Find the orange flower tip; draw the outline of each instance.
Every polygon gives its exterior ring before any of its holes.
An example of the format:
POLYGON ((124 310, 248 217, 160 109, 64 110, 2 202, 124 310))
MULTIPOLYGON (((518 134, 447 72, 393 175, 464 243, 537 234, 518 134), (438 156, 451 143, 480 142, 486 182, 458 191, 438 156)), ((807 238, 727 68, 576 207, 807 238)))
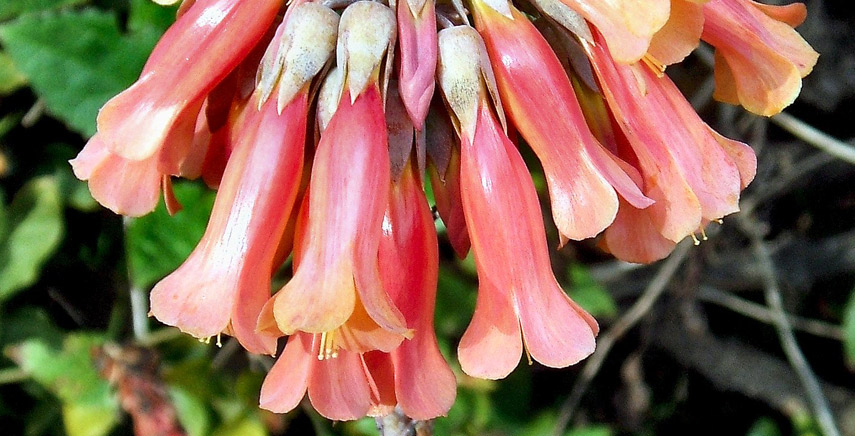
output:
POLYGON ((359 1, 348 6, 341 16, 339 26, 339 34, 336 51, 337 57, 337 65, 344 69, 344 81, 347 85, 351 95, 351 105, 355 102, 356 98, 365 90, 370 82, 379 76, 379 68, 387 52, 391 48, 396 32, 396 19, 395 14, 389 7, 373 1, 359 1))
POLYGON ((311 79, 323 68, 335 49, 338 32, 339 16, 331 9, 315 2, 301 3, 290 13, 284 26, 280 39, 273 42, 261 62, 258 77, 258 88, 261 93, 259 108, 272 94, 277 83, 279 87, 277 107, 279 115, 298 92, 306 88, 311 79))

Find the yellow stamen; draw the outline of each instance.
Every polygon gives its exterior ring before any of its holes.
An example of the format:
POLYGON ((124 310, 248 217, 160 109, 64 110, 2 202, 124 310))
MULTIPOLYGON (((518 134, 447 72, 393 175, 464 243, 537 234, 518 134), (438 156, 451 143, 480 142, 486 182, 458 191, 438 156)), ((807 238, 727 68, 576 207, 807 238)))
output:
POLYGON ((717 222, 719 225, 723 225, 723 220, 721 219, 716 219, 715 222, 717 222))
POLYGON ((663 63, 648 53, 641 59, 658 77, 663 77, 666 67, 663 63))
POLYGON ((705 241, 709 240, 708 239, 708 237, 706 233, 704 228, 701 228, 700 231, 702 236, 702 240, 705 241))
POLYGON ((217 336, 216 344, 218 348, 222 348, 221 333, 218 333, 217 336))
POLYGON ((321 333, 320 343, 319 347, 318 360, 332 359, 338 357, 338 344, 336 344, 336 331, 335 331, 321 333))
POLYGON ((693 244, 696 246, 700 245, 700 241, 698 239, 693 232, 691 235, 692 241, 693 239, 693 244))

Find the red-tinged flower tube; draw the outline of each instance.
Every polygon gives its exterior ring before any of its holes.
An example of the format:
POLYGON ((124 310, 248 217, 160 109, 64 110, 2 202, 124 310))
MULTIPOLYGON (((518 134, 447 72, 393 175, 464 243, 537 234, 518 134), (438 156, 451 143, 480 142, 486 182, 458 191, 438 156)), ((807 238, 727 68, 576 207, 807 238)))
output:
POLYGON ((270 278, 277 266, 279 242, 283 237, 301 182, 308 113, 310 81, 333 51, 339 17, 331 10, 319 5, 300 5, 282 26, 284 35, 291 35, 293 30, 310 24, 314 29, 313 38, 290 39, 285 56, 303 60, 297 73, 289 62, 280 65, 279 80, 271 82, 273 89, 297 89, 296 93, 287 92, 284 98, 262 100, 262 90, 256 92, 245 115, 243 129, 226 166, 207 230, 200 243, 184 264, 154 287, 152 294, 152 314, 166 324, 173 325, 198 337, 208 337, 224 331, 234 335, 251 352, 274 354, 277 336, 256 331, 257 319, 270 295, 270 278), (304 68, 308 64, 316 64, 311 68, 304 68))
POLYGON ((603 43, 586 47, 600 82, 604 97, 626 141, 630 145, 643 179, 645 195, 657 201, 649 208, 649 217, 662 236, 671 241, 677 242, 701 229, 701 225, 737 211, 740 191, 754 176, 756 161, 752 150, 744 144, 721 137, 704 123, 667 76, 660 77, 645 64, 623 65, 613 61, 603 43))
POLYGON ((437 59, 437 32, 434 0, 400 0, 397 6, 397 15, 399 34, 400 56, 399 85, 400 93, 409 116, 417 130, 422 130, 434 91, 435 83, 434 77, 437 59))
POLYGON ((323 416, 329 419, 339 421, 355 420, 366 416, 376 400, 376 388, 372 389, 362 356, 358 353, 342 350, 338 353, 336 358, 323 358, 323 344, 320 335, 298 333, 290 337, 283 352, 267 375, 261 388, 260 407, 278 413, 286 413, 296 408, 307 392, 312 406, 323 416))
POLYGON ((552 206, 553 219, 560 233, 566 238, 578 240, 594 236, 603 230, 613 221, 618 209, 618 193, 629 202, 639 208, 648 207, 653 201, 643 195, 631 178, 622 168, 623 163, 604 149, 589 131, 567 75, 551 48, 525 16, 508 4, 508 16, 482 0, 475 0, 472 4, 477 27, 484 38, 495 72, 503 104, 516 127, 541 160, 547 180, 552 206))
POLYGON ((515 147, 503 133, 487 107, 482 107, 474 135, 470 141, 463 140, 461 163, 461 181, 464 208, 479 277, 479 288, 475 314, 460 343, 458 353, 462 369, 469 375, 491 379, 504 378, 517 366, 524 344, 531 358, 549 367, 563 367, 574 364, 591 354, 595 348, 594 338, 598 330, 596 322, 565 294, 552 275, 543 225, 535 189, 522 159, 515 147))
POLYGON ((724 102, 741 105, 749 111, 759 115, 770 116, 778 113, 793 102, 801 90, 801 79, 810 73, 819 56, 794 29, 804 18, 806 13, 803 3, 780 6, 763 5, 749 0, 712 0, 704 5, 705 23, 702 38, 716 48, 715 67, 714 73, 716 84, 715 98, 724 102))
POLYGON ((440 31, 439 40, 440 58, 438 80, 446 101, 456 118, 461 144, 461 183, 462 201, 479 278, 479 288, 475 314, 459 345, 458 354, 462 369, 471 376, 494 379, 506 377, 518 364, 524 345, 531 358, 551 367, 563 367, 574 364, 593 352, 598 329, 595 321, 563 292, 552 274, 543 223, 534 185, 518 151, 502 130, 487 100, 485 77, 489 77, 489 64, 477 63, 484 46, 475 30, 464 25, 440 31))
POLYGON ((394 13, 385 6, 371 2, 357 2, 347 8, 341 18, 337 53, 339 60, 338 65, 344 72, 343 91, 336 110, 322 134, 316 151, 308 192, 309 199, 304 252, 291 280, 275 296, 271 304, 276 326, 284 335, 300 331, 312 333, 332 333, 350 319, 356 309, 364 308, 371 320, 384 329, 400 335, 409 334, 403 317, 384 290, 380 280, 377 259, 384 210, 389 188, 390 168, 386 123, 378 79, 383 57, 390 46, 394 32, 394 13))
POLYGON ((141 160, 156 154, 177 122, 191 112, 194 104, 200 104, 205 95, 247 56, 251 50, 263 37, 272 23, 282 4, 281 0, 199 0, 169 28, 156 46, 145 67, 141 76, 135 84, 106 103, 98 115, 98 130, 108 149, 126 159, 141 160))
POLYGON ((408 417, 421 420, 431 419, 446 414, 454 402, 457 380, 439 350, 434 330, 433 321, 438 272, 438 254, 437 239, 432 217, 416 170, 412 164, 408 164, 397 183, 392 185, 382 227, 383 232, 378 255, 383 285, 405 318, 408 327, 414 331, 414 335, 384 357, 376 351, 377 359, 391 358, 391 366, 385 370, 373 371, 375 384, 388 405, 399 406, 408 417), (390 377, 393 373, 392 383, 382 383, 384 377, 390 377))
POLYGON ((255 333, 256 321, 262 307, 270 295, 270 279, 274 268, 273 261, 296 195, 303 164, 303 150, 308 109, 308 97, 305 91, 297 95, 282 114, 278 114, 275 100, 265 104, 260 112, 252 115, 254 132, 245 131, 226 167, 208 227, 201 241, 182 266, 157 284, 151 293, 151 312, 158 320, 200 338, 205 338, 225 332, 234 335, 250 352, 275 354, 276 337, 255 333))

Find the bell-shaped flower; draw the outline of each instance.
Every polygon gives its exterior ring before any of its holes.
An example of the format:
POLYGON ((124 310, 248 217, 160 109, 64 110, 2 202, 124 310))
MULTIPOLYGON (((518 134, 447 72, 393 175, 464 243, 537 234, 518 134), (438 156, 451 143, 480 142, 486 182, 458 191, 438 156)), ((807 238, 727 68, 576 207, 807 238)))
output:
POLYGON ((403 317, 384 290, 380 278, 377 256, 384 210, 389 188, 390 168, 387 134, 380 83, 380 68, 385 54, 392 46, 395 30, 395 15, 389 8, 378 3, 364 1, 350 4, 341 17, 337 50, 338 66, 343 78, 337 106, 320 138, 315 154, 308 190, 304 247, 292 279, 268 303, 276 326, 284 335, 300 331, 331 335, 337 344, 338 329, 356 313, 365 312, 368 320, 399 336, 409 333, 403 317))
POLYGON ((397 5, 397 15, 400 51, 400 66, 398 82, 402 99, 412 122, 417 130, 422 130, 434 91, 435 83, 434 79, 437 57, 437 36, 435 6, 435 0, 400 0, 397 5))
POLYGON ((307 393, 311 404, 319 414, 331 420, 342 421, 359 419, 369 414, 372 404, 379 403, 377 389, 370 383, 362 354, 345 350, 338 351, 335 358, 326 358, 322 335, 299 332, 289 338, 284 350, 267 375, 261 388, 260 407, 278 413, 285 413, 293 410, 307 393))
POLYGON ((810 73, 819 56, 804 39, 793 29, 805 19, 806 13, 804 5, 799 3, 782 6, 765 5, 748 0, 712 0, 704 5, 705 22, 702 39, 716 48, 714 74, 716 85, 714 97, 723 102, 742 105, 747 110, 759 115, 770 116, 778 113, 793 102, 801 90, 801 79, 810 73))
MULTIPOLYGON (((753 152, 747 145, 721 137, 703 122, 670 79, 666 76, 660 76, 646 64, 622 65, 612 59, 604 44, 594 44, 586 47, 601 86, 604 98, 620 130, 611 135, 620 154, 637 167, 641 175, 645 195, 657 201, 643 213, 633 212, 631 216, 644 217, 638 228, 649 228, 652 224, 665 239, 676 242, 702 229, 702 225, 737 211, 740 192, 753 178, 756 167, 756 160, 753 152)), ((618 230, 606 235, 606 245, 615 254, 622 243, 618 238, 632 232, 630 225, 625 231, 618 230)), ((655 259, 636 258, 632 261, 650 261, 655 259)), ((599 124, 608 127, 609 120, 599 124)), ((649 251, 661 254, 662 249, 649 251)), ((624 228, 620 222, 616 229, 624 228)))
POLYGON ((372 358, 374 362, 368 366, 379 393, 380 404, 400 407, 407 416, 414 419, 425 420, 446 414, 454 402, 457 380, 439 350, 433 324, 438 268, 438 248, 434 224, 417 171, 411 160, 405 167, 400 179, 392 185, 383 223, 383 233, 378 254, 383 285, 407 321, 407 326, 414 331, 413 337, 389 353, 372 352, 366 359, 372 358))
POLYGON ((550 268, 545 232, 535 189, 519 152, 503 131, 489 102, 485 78, 490 76, 488 64, 477 62, 483 55, 484 45, 475 29, 460 26, 441 31, 439 37, 439 57, 438 80, 447 103, 455 117, 461 141, 461 188, 463 204, 479 278, 479 290, 474 317, 460 342, 458 353, 462 369, 469 375, 492 379, 506 377, 516 366, 525 347, 531 358, 551 367, 562 367, 574 364, 593 352, 597 323, 565 294, 556 281, 550 268))
POLYGON ((588 129, 569 80, 560 62, 544 38, 524 15, 505 0, 486 1, 474 0, 472 4, 477 27, 484 38, 494 69, 503 104, 515 126, 541 160, 550 193, 553 218, 559 231, 564 237, 577 240, 595 236, 612 222, 618 210, 618 193, 629 202, 639 208, 647 207, 653 202, 643 194, 621 167, 623 163, 605 150, 588 129))
POLYGON ((224 331, 235 336, 251 352, 274 354, 276 345, 275 336, 256 333, 257 318, 270 294, 270 278, 274 271, 278 244, 285 230, 299 186, 302 171, 308 109, 309 83, 331 54, 335 44, 338 16, 331 9, 311 3, 299 6, 283 25, 286 29, 285 35, 293 35, 288 31, 310 26, 315 32, 312 38, 301 36, 290 42, 286 51, 297 54, 303 60, 298 66, 313 65, 314 71, 291 72, 293 64, 285 63, 274 88, 288 88, 294 91, 289 94, 279 94, 280 98, 264 100, 262 87, 253 99, 261 104, 259 111, 252 107, 240 140, 228 161, 205 235, 183 265, 156 285, 151 293, 152 314, 161 321, 201 338, 210 337, 224 331))
POLYGON ((106 103, 99 113, 97 121, 101 139, 113 153, 131 160, 143 160, 153 155, 162 148, 167 137, 181 119, 189 116, 195 121, 192 111, 221 80, 228 75, 263 37, 274 20, 281 6, 281 0, 197 0, 167 31, 156 46, 136 83, 106 103))

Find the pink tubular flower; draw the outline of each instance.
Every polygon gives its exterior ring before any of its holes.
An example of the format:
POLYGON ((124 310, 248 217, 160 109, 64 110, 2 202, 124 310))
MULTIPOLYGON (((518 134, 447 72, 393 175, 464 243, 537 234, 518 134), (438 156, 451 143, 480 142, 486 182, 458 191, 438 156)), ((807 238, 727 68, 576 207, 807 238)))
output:
POLYGON ((400 63, 399 83, 401 96, 411 120, 417 130, 422 130, 434 91, 435 83, 434 78, 437 59, 437 32, 434 0, 403 0, 398 2, 397 9, 397 16, 399 29, 400 63))
MULTIPOLYGON (((252 108, 247 123, 253 130, 246 129, 227 165, 207 230, 198 246, 181 267, 157 284, 152 291, 152 314, 161 321, 201 338, 212 336, 224 331, 234 335, 250 352, 275 354, 275 337, 256 333, 255 328, 261 308, 270 296, 270 278, 274 270, 278 243, 282 237, 296 196, 302 170, 308 108, 308 83, 330 55, 334 46, 338 17, 332 10, 315 4, 307 4, 298 9, 283 26, 288 36, 301 26, 312 25, 319 35, 325 35, 327 40, 297 40, 288 48, 300 54, 303 66, 313 59, 321 59, 311 71, 296 79, 289 64, 284 65, 285 72, 275 88, 290 87, 297 90, 294 95, 283 95, 286 104, 280 114, 281 99, 271 99, 261 103, 258 113, 252 108), (307 50, 306 45, 315 48, 315 54, 307 50)), ((253 101, 262 102, 260 92, 253 101)))
MULTIPOLYGON (((691 53, 699 44, 704 25, 703 4, 710 0, 670 0, 671 5, 668 20, 663 27, 654 34, 645 58, 652 62, 659 68, 679 62, 691 53)), ((618 60, 611 45, 608 45, 613 57, 618 60)))
MULTIPOLYGON (((644 212, 632 212, 634 225, 629 228, 649 229, 651 224, 667 240, 677 242, 702 229, 702 225, 737 211, 740 191, 753 179, 756 163, 753 151, 744 144, 721 137, 703 122, 667 76, 660 77, 645 64, 623 65, 613 61, 603 43, 587 47, 592 64, 602 86, 604 97, 621 130, 614 135, 619 152, 635 161, 642 177, 645 195, 657 201, 644 212), (621 143, 631 145, 632 153, 621 143)), ((644 239, 623 238, 630 230, 606 230, 605 241, 610 250, 619 257, 634 261, 651 261, 656 259, 620 255, 621 245, 631 245, 644 239)), ((624 228, 626 215, 615 229, 624 228)), ((668 254, 663 249, 650 251, 660 254, 668 254)))
POLYGON ((563 237, 577 240, 595 236, 613 221, 618 209, 617 190, 624 199, 639 208, 648 207, 653 201, 645 197, 623 169, 621 163, 600 145, 588 129, 568 78, 559 61, 547 43, 525 16, 504 0, 488 3, 481 0, 474 0, 473 4, 477 27, 483 36, 495 70, 502 102, 514 124, 541 160, 548 183, 554 221, 563 237), (506 13, 494 8, 494 3, 499 3, 507 7, 506 13))
POLYGON ((748 110, 759 115, 770 116, 779 112, 794 101, 801 89, 801 79, 810 73, 819 56, 793 28, 804 20, 806 13, 804 5, 799 3, 782 6, 765 5, 748 0, 710 0, 704 7, 705 24, 702 38, 716 48, 715 69, 716 90, 714 97, 727 103, 740 104, 748 110))
POLYGON ((383 224, 383 236, 380 243, 379 256, 383 285, 405 318, 414 335, 388 354, 373 352, 375 360, 390 359, 392 371, 380 371, 373 377, 380 392, 380 399, 388 398, 387 404, 391 406, 397 405, 411 418, 422 420, 431 419, 447 413, 454 401, 456 389, 456 379, 440 352, 434 331, 433 321, 438 269, 438 256, 436 235, 432 217, 414 165, 410 163, 405 168, 399 181, 392 186, 383 224), (384 385, 380 381, 384 375, 393 375, 393 382, 384 385), (383 386, 387 387, 387 394, 383 396, 383 386))
POLYGON ((372 320, 388 331, 403 334, 408 333, 403 318, 383 289, 379 276, 377 257, 385 199, 388 195, 390 171, 385 119, 378 80, 382 57, 390 46, 394 32, 394 13, 385 6, 370 2, 357 2, 348 7, 341 18, 338 47, 338 64, 344 75, 343 88, 337 109, 323 132, 316 151, 308 193, 309 198, 304 252, 291 280, 271 301, 273 316, 278 329, 286 335, 299 331, 313 333, 332 333, 346 322, 357 309, 363 307, 372 320))
POLYGON ((298 333, 290 337, 284 350, 266 377, 261 389, 260 406, 265 409, 279 413, 289 412, 297 406, 307 392, 313 407, 323 416, 329 419, 338 421, 353 420, 366 416, 376 399, 372 401, 372 391, 361 354, 341 349, 334 358, 324 358, 323 341, 321 335, 313 335, 305 333, 298 333))
POLYGON ((263 37, 281 7, 281 0, 199 0, 164 34, 149 59, 140 78, 135 84, 106 103, 98 115, 98 129, 104 142, 109 150, 127 159, 142 160, 156 153, 180 120, 187 117, 195 121, 194 105, 200 105, 204 96, 235 67, 263 37))
POLYGON ((461 186, 463 204, 480 282, 475 314, 460 343, 458 353, 462 369, 472 376, 495 379, 507 376, 519 362, 524 342, 530 357, 547 366, 562 367, 574 364, 593 352, 597 323, 564 294, 551 272, 544 231, 535 190, 521 157, 496 121, 488 102, 484 77, 490 77, 488 64, 477 62, 483 55, 483 43, 473 28, 458 26, 440 32, 439 82, 447 102, 456 117, 461 143, 461 186))

